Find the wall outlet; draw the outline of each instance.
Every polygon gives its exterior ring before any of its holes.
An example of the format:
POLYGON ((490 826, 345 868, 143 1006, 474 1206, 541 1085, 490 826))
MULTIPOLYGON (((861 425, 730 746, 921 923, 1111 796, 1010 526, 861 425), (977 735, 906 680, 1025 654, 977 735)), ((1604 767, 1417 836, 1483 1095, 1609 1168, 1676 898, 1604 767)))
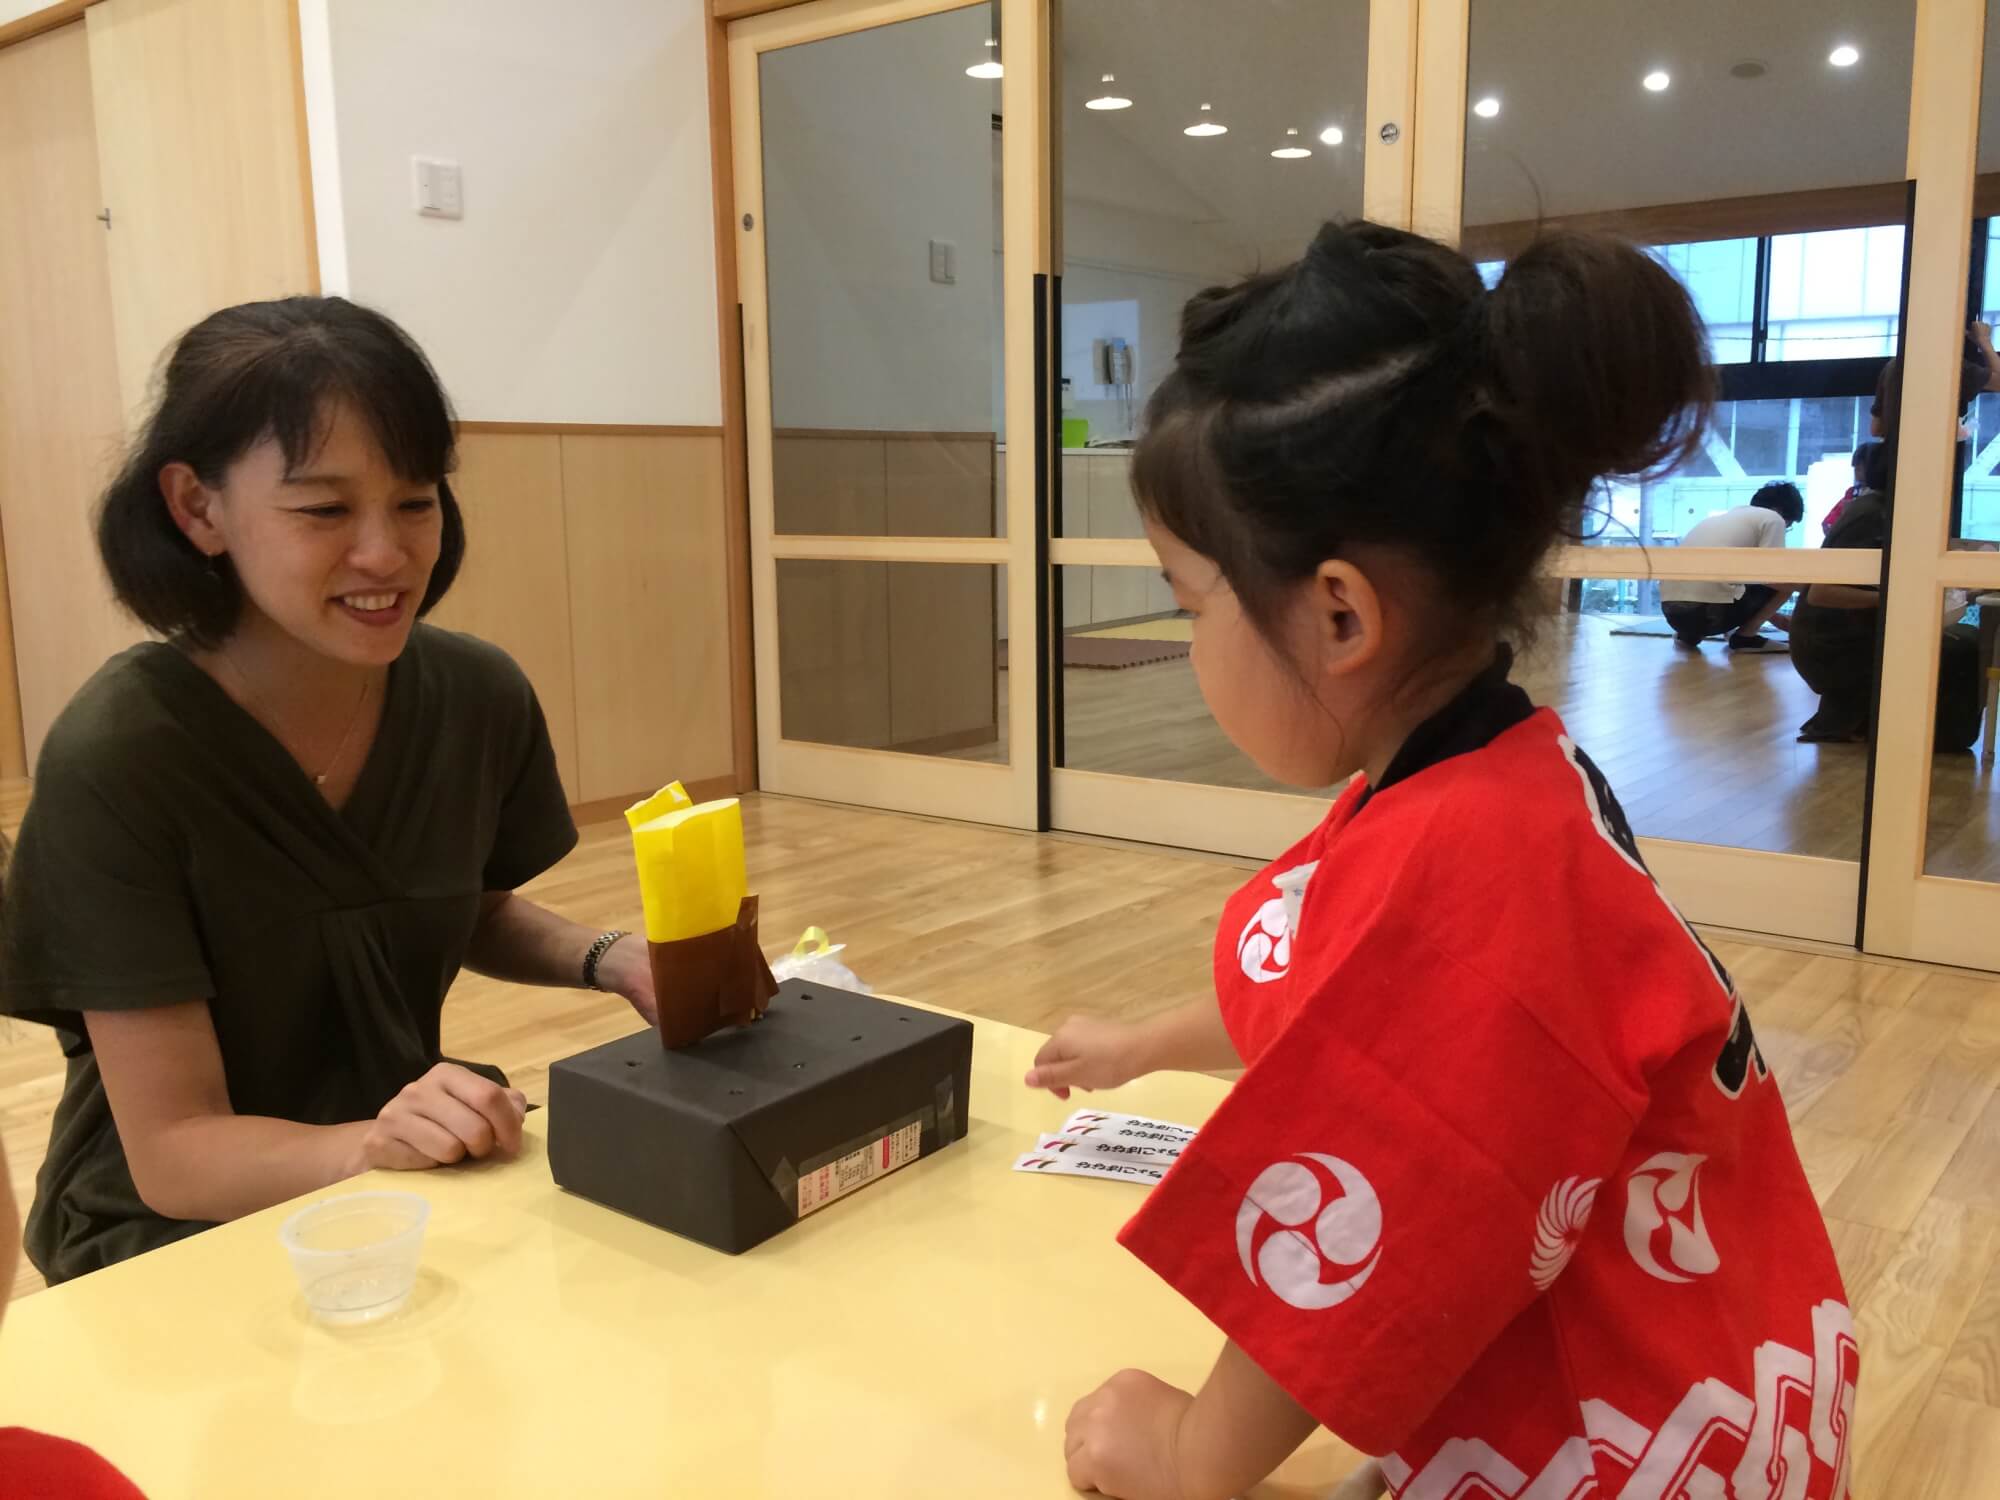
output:
POLYGON ((416 207, 420 215, 451 219, 463 219, 462 173, 458 163, 440 159, 412 157, 415 187, 416 207))
POLYGON ((932 239, 929 244, 930 266, 930 279, 935 283, 943 285, 954 285, 956 281, 956 248, 954 243, 932 239))

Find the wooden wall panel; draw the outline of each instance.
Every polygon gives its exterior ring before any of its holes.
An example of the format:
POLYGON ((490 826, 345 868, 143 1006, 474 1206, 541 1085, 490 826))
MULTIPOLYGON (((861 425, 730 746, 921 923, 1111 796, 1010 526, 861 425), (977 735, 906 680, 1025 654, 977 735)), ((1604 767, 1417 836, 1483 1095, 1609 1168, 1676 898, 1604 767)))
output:
POLYGON ((12 575, 0 582, 0 774, 17 774, 32 761, 50 724, 75 690, 108 656, 143 637, 139 627, 115 607, 97 557, 90 520, 95 501, 118 458, 121 418, 104 228, 95 218, 101 207, 89 57, 84 23, 76 22, 0 51, 0 211, 7 226, 0 234, 0 530, 12 575))
POLYGON ((994 535, 995 446, 992 437, 947 437, 936 440, 889 441, 884 444, 887 531, 890 535, 988 537, 994 535))
POLYGON ((775 433, 772 446, 774 527, 779 533, 813 535, 883 535, 886 531, 885 458, 883 441, 775 433))
POLYGON ((103 201, 111 212, 110 273, 120 387, 128 416, 142 410, 151 373, 165 346, 206 314, 232 303, 312 291, 315 285, 306 182, 299 139, 298 77, 289 0, 117 0, 86 11, 103 201))
POLYGON ((874 562, 782 559, 778 561, 776 595, 780 673, 780 730, 785 738, 854 747, 885 748, 892 736, 889 661, 889 564, 874 562))
POLYGON ((553 435, 460 434, 460 468, 450 482, 466 517, 468 557, 454 587, 431 617, 434 623, 481 637, 507 650, 522 667, 540 698, 569 800, 582 801, 579 760, 561 438, 553 435))
POLYGON ((726 598, 722 447, 719 437, 565 436, 560 438, 576 700, 579 794, 584 801, 642 793, 676 777, 691 782, 731 774, 733 761, 726 598))
POLYGON ((888 656, 892 747, 915 750, 947 750, 992 740, 997 722, 995 581, 998 570, 989 565, 900 564, 888 566, 890 638, 888 656))

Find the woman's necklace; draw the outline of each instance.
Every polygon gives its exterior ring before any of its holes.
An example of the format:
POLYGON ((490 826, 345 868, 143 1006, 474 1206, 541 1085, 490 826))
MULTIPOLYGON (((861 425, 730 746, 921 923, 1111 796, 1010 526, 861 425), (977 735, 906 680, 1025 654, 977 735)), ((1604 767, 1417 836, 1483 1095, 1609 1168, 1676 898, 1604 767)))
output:
MULTIPOLYGON (((364 675, 360 694, 348 718, 340 739, 324 769, 317 773, 307 772, 316 788, 323 789, 329 778, 340 765, 369 694, 372 678, 364 675)), ((220 654, 237 677, 254 713, 268 722, 274 733, 282 728, 281 721, 257 691, 246 674, 225 649, 220 654)))

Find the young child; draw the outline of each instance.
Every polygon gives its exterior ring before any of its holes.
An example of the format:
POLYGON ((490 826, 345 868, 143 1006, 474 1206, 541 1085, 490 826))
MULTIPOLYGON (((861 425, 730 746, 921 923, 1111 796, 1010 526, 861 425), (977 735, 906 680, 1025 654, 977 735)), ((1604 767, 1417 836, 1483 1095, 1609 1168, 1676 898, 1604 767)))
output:
POLYGON ((1073 1019, 1038 1054, 1030 1087, 1114 1087, 1152 1068, 1248 1068, 1121 1238, 1229 1338, 1199 1395, 1127 1370, 1075 1406, 1065 1440, 1071 1482, 1125 1500, 1233 1495, 1266 1475, 1320 1423, 1377 1461, 1388 1489, 1404 1497, 1689 1495, 1830 1500, 1848 1493, 1858 1355, 1837 1265, 1749 1020, 1727 973, 1659 891, 1606 781, 1556 718, 1508 682, 1509 646, 1547 547, 1575 522, 1595 479, 1665 469, 1698 449, 1711 389, 1705 342, 1687 295, 1667 271, 1634 249, 1574 234, 1548 237, 1518 255, 1492 293, 1456 251, 1391 228, 1328 225, 1300 262, 1191 301, 1177 366, 1151 401, 1133 484, 1178 604, 1194 614, 1194 668, 1218 724, 1272 777, 1306 788, 1354 780, 1318 828, 1244 887, 1225 908, 1215 950, 1217 998, 1136 1026, 1073 1019))

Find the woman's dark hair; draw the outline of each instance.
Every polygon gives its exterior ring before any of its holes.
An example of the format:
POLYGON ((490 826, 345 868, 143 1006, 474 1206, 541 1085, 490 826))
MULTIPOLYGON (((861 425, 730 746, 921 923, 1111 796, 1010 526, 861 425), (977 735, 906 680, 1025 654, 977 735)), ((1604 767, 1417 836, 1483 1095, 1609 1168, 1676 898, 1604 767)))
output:
POLYGON ((1326 224, 1298 263, 1198 294, 1184 308, 1178 363, 1149 401, 1132 480, 1141 512, 1217 565, 1251 618, 1272 641, 1285 589, 1356 546, 1394 548, 1424 564, 1436 580, 1436 610, 1454 626, 1515 624, 1543 556, 1561 534, 1576 535, 1586 500, 1599 477, 1643 475, 1675 466, 1698 449, 1714 393, 1705 338, 1686 290, 1657 260, 1621 242, 1573 233, 1548 234, 1521 251, 1489 294, 1472 262, 1452 248, 1404 231, 1364 222, 1326 224))
POLYGON ((369 428, 391 470, 406 480, 439 485, 442 546, 417 613, 426 614, 446 595, 466 551, 462 513, 445 478, 456 465, 452 410, 432 367, 414 341, 387 316, 336 297, 302 296, 235 306, 213 313, 182 335, 167 361, 156 407, 100 503, 96 521, 99 551, 116 596, 128 611, 157 634, 213 649, 233 632, 242 608, 244 592, 227 557, 208 559, 179 531, 164 502, 157 478, 165 465, 183 461, 208 486, 221 486, 227 469, 260 441, 275 439, 291 473, 307 463, 323 441, 331 404, 344 401, 369 428))
POLYGON ((1784 481, 1773 481, 1762 486, 1753 496, 1750 502, 1752 506, 1767 509, 1779 515, 1789 526, 1798 524, 1803 520, 1806 508, 1804 497, 1795 484, 1784 481))

